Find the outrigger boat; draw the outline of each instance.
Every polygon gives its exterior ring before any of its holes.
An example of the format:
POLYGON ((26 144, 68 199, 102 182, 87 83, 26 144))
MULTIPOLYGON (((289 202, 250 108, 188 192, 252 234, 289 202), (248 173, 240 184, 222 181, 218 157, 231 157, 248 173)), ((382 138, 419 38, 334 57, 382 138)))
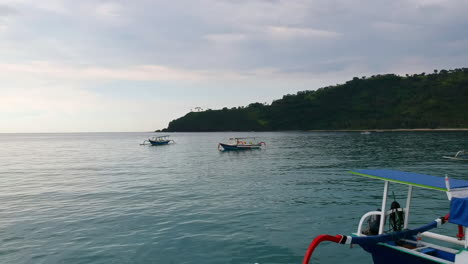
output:
POLYGON ((372 211, 364 214, 360 220, 356 233, 350 236, 342 235, 320 235, 315 238, 310 245, 303 260, 303 264, 309 263, 314 250, 322 241, 329 241, 341 244, 359 245, 372 256, 374 263, 378 264, 415 263, 424 263, 464 264, 468 263, 468 240, 465 235, 468 224, 468 181, 452 179, 414 173, 389 170, 357 170, 351 173, 358 175, 383 180, 384 188, 381 211, 372 211), (408 225, 413 187, 418 187, 447 192, 446 193, 450 202, 450 213, 444 216, 436 218, 433 222, 414 229, 408 229, 408 225), (405 208, 401 208, 395 200, 392 204, 390 210, 387 209, 387 196, 390 182, 408 185, 408 192, 405 208), (447 222, 458 225, 458 234, 454 237, 429 232, 447 222), (449 247, 423 241, 422 238, 429 238, 453 245, 449 247), (386 222, 390 222, 391 230, 385 231, 386 222), (368 228, 364 231, 363 224, 368 218, 368 228))
POLYGON ((141 145, 145 145, 146 143, 147 142, 154 146, 161 145, 167 145, 171 143, 175 143, 174 140, 170 139, 169 140, 169 135, 163 135, 165 136, 161 136, 153 137, 150 139, 145 140, 141 145))
POLYGON ((259 149, 263 146, 267 146, 265 142, 257 142, 255 141, 255 137, 243 137, 241 138, 230 138, 231 142, 230 144, 222 143, 218 143, 218 148, 220 151, 225 150, 223 151, 238 150, 244 150, 259 149))
POLYGON ((459 151, 455 154, 455 156, 451 157, 453 156, 443 156, 443 158, 455 160, 468 161, 468 153, 467 153, 463 150, 459 151))

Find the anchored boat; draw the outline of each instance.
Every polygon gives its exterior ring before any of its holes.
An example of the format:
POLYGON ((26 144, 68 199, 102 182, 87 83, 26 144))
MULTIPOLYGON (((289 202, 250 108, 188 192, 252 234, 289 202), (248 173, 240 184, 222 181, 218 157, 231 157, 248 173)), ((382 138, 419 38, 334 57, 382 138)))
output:
POLYGON ((220 151, 225 150, 223 151, 238 150, 244 150, 259 149, 263 146, 267 146, 265 142, 256 142, 256 141, 255 137, 244 137, 240 138, 230 138, 231 143, 227 144, 228 143, 220 143, 218 144, 218 148, 220 151))
POLYGON ((174 140, 170 139, 168 134, 163 136, 152 137, 152 138, 146 140, 141 144, 139 145, 145 145, 147 142, 154 146, 161 145, 167 145, 171 143, 175 143, 174 140))
POLYGON ((468 241, 465 235, 468 224, 468 181, 452 179, 414 173, 389 170, 355 170, 352 174, 383 180, 384 187, 381 211, 372 211, 364 214, 360 220, 356 233, 350 236, 342 235, 320 235, 315 238, 310 245, 303 260, 303 264, 308 264, 315 249, 322 241, 329 241, 341 244, 358 245, 371 254, 375 264, 416 263, 429 263, 464 264, 468 263, 468 241), (446 192, 450 203, 450 214, 437 218, 430 223, 414 229, 408 229, 409 218, 413 187, 417 187, 446 192), (405 208, 401 208, 397 201, 393 202, 390 209, 387 208, 387 196, 390 182, 408 185, 408 192, 405 208), (454 237, 438 234, 430 231, 448 222, 458 226, 458 234, 454 237), (441 241, 445 244, 439 245, 423 241, 425 237, 441 241), (391 230, 385 231, 386 222, 390 224, 391 230), (368 228, 362 228, 367 219, 368 228), (444 246, 448 243, 452 246, 444 246))
POLYGON ((451 157, 453 156, 444 156, 442 157, 448 159, 457 160, 468 161, 468 153, 467 153, 463 150, 459 151, 455 154, 455 156, 451 157))

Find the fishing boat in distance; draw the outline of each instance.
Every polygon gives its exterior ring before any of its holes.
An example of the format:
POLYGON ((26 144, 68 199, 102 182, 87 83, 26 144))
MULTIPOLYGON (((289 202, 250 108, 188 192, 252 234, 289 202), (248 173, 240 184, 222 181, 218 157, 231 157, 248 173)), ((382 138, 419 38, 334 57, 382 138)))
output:
POLYGON ((455 154, 455 156, 451 157, 453 156, 443 156, 443 158, 454 160, 468 161, 468 153, 467 153, 463 150, 459 151, 455 154))
POLYGON ((163 145, 167 145, 171 143, 175 143, 174 140, 170 139, 168 134, 163 136, 156 136, 146 140, 142 143, 139 145, 146 145, 146 143, 148 143, 154 146, 163 145))
POLYGON ((460 264, 468 264, 468 240, 465 235, 468 224, 468 181, 452 179, 414 173, 389 170, 355 170, 353 174, 371 178, 384 180, 384 187, 381 211, 372 211, 365 214, 360 219, 357 232, 350 236, 342 235, 319 235, 311 243, 303 259, 303 264, 308 264, 315 249, 322 241, 329 241, 341 244, 359 245, 366 251, 372 255, 373 262, 377 264, 386 264, 405 263, 409 264, 420 263, 427 264, 431 263, 460 264), (413 187, 417 187, 446 192, 450 205, 449 214, 439 217, 430 223, 413 229, 408 229, 409 218, 413 187), (408 185, 408 191, 405 208, 401 208, 395 200, 391 205, 390 209, 387 208, 387 196, 390 182, 408 185), (430 231, 448 222, 458 226, 458 232, 455 237, 438 234, 430 231), (443 242, 443 245, 439 245, 423 241, 423 237, 443 242), (385 231, 387 222, 390 229, 385 231), (363 226, 367 219, 367 225, 365 229, 363 226))
POLYGON ((240 138, 232 138, 228 139, 231 141, 229 144, 225 143, 219 143, 218 146, 218 150, 222 151, 241 150, 246 150, 259 149, 263 146, 267 146, 265 142, 257 142, 255 137, 244 137, 240 138))

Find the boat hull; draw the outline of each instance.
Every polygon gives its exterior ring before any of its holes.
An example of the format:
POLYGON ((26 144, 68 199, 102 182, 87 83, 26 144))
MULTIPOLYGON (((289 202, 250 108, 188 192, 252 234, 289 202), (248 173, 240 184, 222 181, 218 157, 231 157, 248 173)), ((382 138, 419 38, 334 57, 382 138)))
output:
POLYGON ((160 140, 156 141, 148 139, 150 140, 147 141, 149 141, 151 145, 155 146, 162 145, 167 145, 172 141, 170 140, 160 140))
POLYGON ((377 243, 377 244, 361 246, 364 250, 371 254, 373 259, 373 263, 378 264, 393 264, 397 263, 402 264, 423 264, 442 263, 434 259, 431 259, 432 256, 444 259, 448 261, 455 261, 455 255, 443 251, 431 249, 434 251, 422 255, 416 255, 411 252, 406 252, 402 250, 399 250, 396 246, 389 243, 377 243))
POLYGON ((229 144, 219 143, 220 146, 226 151, 233 151, 246 150, 259 149, 261 148, 261 144, 246 144, 242 145, 238 144, 234 145, 229 144))
POLYGON ((443 156, 443 158, 454 160, 467 161, 468 161, 468 157, 467 156, 457 157, 443 156))

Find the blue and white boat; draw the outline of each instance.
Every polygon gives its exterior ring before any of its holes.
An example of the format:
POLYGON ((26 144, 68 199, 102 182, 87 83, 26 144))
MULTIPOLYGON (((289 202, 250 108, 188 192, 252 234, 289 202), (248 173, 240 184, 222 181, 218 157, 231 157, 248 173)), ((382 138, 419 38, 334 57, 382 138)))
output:
POLYGON ((159 136, 153 137, 144 141, 141 145, 145 145, 146 143, 147 142, 154 146, 163 145, 167 145, 173 143, 175 143, 174 140, 170 139, 168 134, 163 136, 159 136))
POLYGON ((303 264, 308 264, 315 249, 322 241, 329 241, 341 244, 358 245, 372 255, 375 264, 387 264, 405 263, 409 264, 420 263, 426 264, 433 263, 456 264, 468 264, 468 241, 465 235, 468 224, 468 181, 445 178, 408 172, 389 170, 355 170, 353 174, 366 177, 383 180, 384 188, 381 210, 368 212, 361 217, 358 227, 357 232, 350 236, 344 235, 321 235, 316 237, 310 245, 303 260, 303 264), (414 229, 408 229, 409 218, 413 187, 417 187, 446 192, 450 205, 449 214, 437 218, 432 222, 414 229), (408 191, 405 208, 401 208, 395 200, 389 210, 387 206, 387 196, 390 182, 407 185, 408 191), (431 231, 446 223, 456 224, 458 232, 455 237, 438 234, 431 231), (441 242, 443 245, 428 242, 423 239, 428 238, 441 242), (390 224, 391 230, 385 231, 386 222, 390 224), (362 227, 367 220, 367 228, 362 227))
POLYGON ((217 148, 221 151, 227 151, 236 150, 234 151, 241 150, 245 150, 260 149, 261 147, 266 145, 266 143, 264 142, 257 142, 255 138, 256 137, 244 137, 240 138, 230 138, 231 143, 219 143, 217 148))

